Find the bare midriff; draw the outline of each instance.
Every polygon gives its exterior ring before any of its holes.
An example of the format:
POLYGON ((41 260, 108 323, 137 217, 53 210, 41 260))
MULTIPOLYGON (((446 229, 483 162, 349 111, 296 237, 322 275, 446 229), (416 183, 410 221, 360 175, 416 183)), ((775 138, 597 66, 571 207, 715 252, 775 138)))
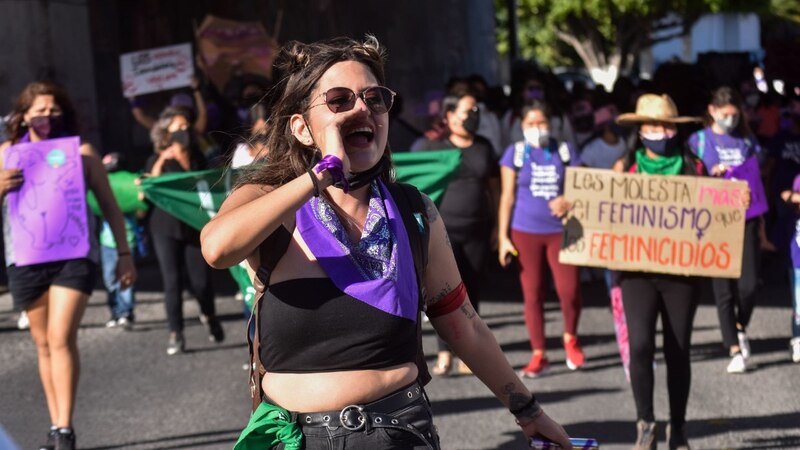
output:
POLYGON ((378 370, 361 370, 313 373, 265 373, 262 382, 262 388, 268 400, 272 403, 290 411, 301 412, 317 412, 339 410, 350 405, 363 405, 377 400, 414 382, 418 374, 418 369, 413 362, 378 370))

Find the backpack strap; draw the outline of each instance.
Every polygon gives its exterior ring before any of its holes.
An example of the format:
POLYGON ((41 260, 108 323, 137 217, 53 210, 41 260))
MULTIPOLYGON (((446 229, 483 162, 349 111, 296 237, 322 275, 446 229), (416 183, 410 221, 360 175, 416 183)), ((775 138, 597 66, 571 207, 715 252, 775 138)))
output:
POLYGON ((519 141, 514 144, 513 164, 515 169, 518 170, 523 166, 525 157, 525 141, 519 141))
POLYGON ((400 213, 409 241, 413 257, 418 287, 417 341, 417 351, 416 364, 418 368, 418 381, 424 386, 432 379, 428 370, 422 345, 422 314, 425 305, 424 300, 425 296, 424 283, 425 275, 428 259, 428 249, 430 238, 430 229, 426 212, 426 207, 421 193, 414 186, 403 183, 388 183, 387 187, 400 213))
POLYGON ((253 280, 255 291, 255 296, 253 306, 247 328, 247 338, 251 359, 249 381, 253 412, 258 408, 262 400, 262 379, 266 371, 260 359, 260 323, 261 301, 268 287, 271 274, 278 262, 287 250, 292 238, 292 233, 281 225, 259 246, 260 263, 253 280), (250 330, 254 328, 254 335, 250 336, 250 330))

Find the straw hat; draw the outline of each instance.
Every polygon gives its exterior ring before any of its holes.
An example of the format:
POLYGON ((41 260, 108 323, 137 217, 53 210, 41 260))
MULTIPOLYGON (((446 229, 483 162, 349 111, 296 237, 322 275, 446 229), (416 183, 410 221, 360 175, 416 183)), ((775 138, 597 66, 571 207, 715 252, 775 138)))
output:
POLYGON ((648 122, 683 123, 699 122, 702 119, 695 117, 678 116, 677 108, 672 99, 668 95, 644 94, 638 98, 635 113, 627 113, 620 115, 617 119, 617 123, 623 125, 634 125, 639 123, 648 122))

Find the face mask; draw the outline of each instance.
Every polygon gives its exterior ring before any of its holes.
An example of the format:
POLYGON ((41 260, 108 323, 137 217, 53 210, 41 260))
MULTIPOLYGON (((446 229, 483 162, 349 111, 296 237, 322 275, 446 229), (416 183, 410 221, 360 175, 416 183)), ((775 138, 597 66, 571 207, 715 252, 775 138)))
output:
POLYGON ((171 138, 171 142, 179 145, 184 148, 189 148, 191 141, 191 136, 188 130, 184 129, 183 130, 179 130, 172 132, 170 136, 171 138))
POLYGON ((713 118, 717 126, 722 129, 725 134, 730 133, 738 124, 739 117, 738 114, 728 116, 717 116, 713 118))
POLYGON ((527 143, 534 147, 540 148, 546 146, 549 140, 549 130, 544 128, 532 127, 523 129, 523 135, 527 143))
POLYGON ((525 91, 525 98, 529 100, 543 100, 545 96, 544 93, 543 89, 539 88, 530 88, 525 91))
POLYGON ((61 134, 63 126, 62 116, 58 115, 59 116, 35 116, 30 119, 30 127, 40 139, 47 139, 58 136, 61 134))
POLYGON ((673 136, 669 137, 662 135, 658 137, 651 135, 647 137, 640 135, 643 145, 654 153, 661 156, 671 156, 677 153, 680 149, 679 145, 680 143, 680 137, 676 132, 673 136))
POLYGON ((462 122, 462 126, 464 130, 471 134, 475 134, 479 126, 480 120, 480 116, 478 111, 470 111, 467 116, 462 122))
POLYGON ((385 170, 388 162, 387 158, 382 157, 375 166, 362 172, 353 173, 348 179, 349 187, 350 190, 356 190, 364 186, 369 184, 380 176, 385 170))

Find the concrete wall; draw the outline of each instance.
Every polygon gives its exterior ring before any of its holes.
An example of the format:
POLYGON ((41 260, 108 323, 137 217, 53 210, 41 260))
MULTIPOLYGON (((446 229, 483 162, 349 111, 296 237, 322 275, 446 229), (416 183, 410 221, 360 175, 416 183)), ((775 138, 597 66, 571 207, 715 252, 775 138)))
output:
POLYGON ((5 0, 0 3, 0 40, 3 50, 0 54, 0 113, 4 114, 9 111, 22 88, 30 82, 39 79, 52 79, 65 86, 78 112, 83 138, 96 145, 100 144, 97 126, 97 99, 94 76, 94 66, 91 48, 88 0, 71 0, 67 3, 43 0, 5 0))

